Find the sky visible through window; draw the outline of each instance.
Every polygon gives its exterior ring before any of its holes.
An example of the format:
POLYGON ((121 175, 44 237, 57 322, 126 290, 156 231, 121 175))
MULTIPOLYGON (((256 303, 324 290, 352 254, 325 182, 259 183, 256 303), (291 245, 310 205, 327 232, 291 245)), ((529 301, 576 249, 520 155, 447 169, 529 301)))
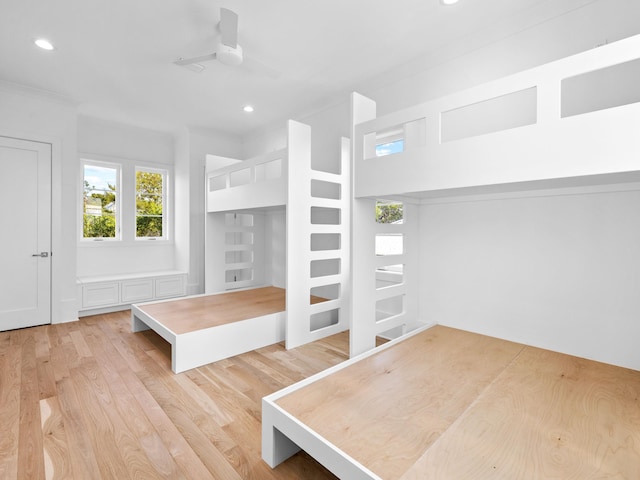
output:
POLYGON ((116 186, 116 176, 117 172, 116 169, 108 167, 103 167, 92 165, 85 165, 84 170, 84 180, 87 182, 89 186, 97 191, 102 191, 109 190, 108 185, 116 186))
POLYGON ((390 154, 400 153, 404 151, 404 142, 403 138, 398 140, 382 144, 376 145, 376 156, 380 157, 381 156, 392 155, 390 154))

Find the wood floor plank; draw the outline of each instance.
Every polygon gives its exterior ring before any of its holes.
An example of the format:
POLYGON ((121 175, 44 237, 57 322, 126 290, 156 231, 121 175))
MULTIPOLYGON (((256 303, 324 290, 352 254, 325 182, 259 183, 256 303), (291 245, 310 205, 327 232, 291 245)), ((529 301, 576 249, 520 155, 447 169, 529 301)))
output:
POLYGON ((126 370, 123 374, 123 379, 129 390, 134 396, 157 433, 176 463, 190 480, 205 480, 210 478, 210 474, 200 459, 194 452, 167 415, 136 375, 132 372, 126 370))
POLYGON ((99 374, 97 365, 94 360, 85 362, 80 366, 71 370, 71 379, 76 387, 79 402, 82 406, 82 413, 86 425, 92 425, 88 430, 90 440, 93 450, 96 454, 97 465, 103 478, 109 478, 128 479, 133 478, 122 455, 118 443, 121 433, 113 423, 101 405, 101 400, 108 395, 106 384, 99 374))
POLYGON ((55 375, 54 370, 49 356, 37 357, 36 362, 39 397, 42 400, 56 395, 55 375))
POLYGON ((0 332, 0 355, 4 354, 11 344, 10 337, 10 332, 8 331, 4 331, 0 332))
MULTIPOLYGON (((12 345, 8 342, 0 357, 0 367, 2 373, 0 377, 0 478, 17 479, 20 418, 20 410, 21 368, 22 348, 18 345, 12 345)), ((6 339, 11 338, 7 334, 6 339)))
POLYGON ((168 368, 164 369, 149 357, 144 371, 139 372, 138 376, 194 451, 200 458, 214 478, 227 479, 236 479, 240 478, 227 460, 223 452, 228 450, 233 443, 220 427, 207 422, 207 418, 198 408, 198 404, 185 393, 174 380, 174 375, 168 368))
POLYGON ((44 478, 44 460, 43 439, 40 414, 40 395, 37 376, 35 329, 31 328, 22 331, 21 367, 20 396, 20 425, 18 451, 18 478, 44 478))
POLYGON ((92 357, 92 353, 88 346, 82 333, 76 330, 69 333, 69 335, 75 348, 78 353, 79 357, 88 358, 92 357))
POLYGON ((56 383, 59 403, 69 448, 68 453, 71 459, 71 463, 74 479, 81 479, 85 478, 98 479, 102 478, 97 458, 101 454, 101 450, 94 450, 91 440, 90 430, 94 427, 91 423, 85 423, 84 406, 80 401, 76 392, 76 387, 70 375, 63 378, 56 383))
POLYGON ((50 397, 45 399, 40 400, 40 408, 43 436, 44 462, 45 466, 45 479, 50 480, 72 478, 71 458, 69 454, 69 448, 61 409, 57 397, 50 397))
POLYGON ((36 329, 32 329, 35 336, 36 344, 36 349, 35 353, 37 358, 45 357, 49 357, 50 346, 50 342, 49 331, 51 327, 50 325, 46 325, 41 328, 36 329))
POLYGON ((50 359, 56 382, 61 380, 70 376, 69 370, 78 366, 80 361, 74 346, 69 335, 71 325, 66 323, 64 324, 51 325, 49 333, 50 339, 50 359))

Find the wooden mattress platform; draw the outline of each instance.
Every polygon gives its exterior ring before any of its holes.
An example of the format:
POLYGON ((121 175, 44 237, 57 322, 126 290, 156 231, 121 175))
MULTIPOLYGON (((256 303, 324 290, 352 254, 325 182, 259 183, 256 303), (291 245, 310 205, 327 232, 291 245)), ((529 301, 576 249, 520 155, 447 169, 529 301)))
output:
POLYGON ((640 372, 600 363, 441 326, 435 326, 415 333, 405 339, 391 342, 263 399, 263 459, 273 467, 283 461, 299 449, 303 449, 339 477, 352 480, 363 479, 594 479, 599 478, 640 479, 640 372))
POLYGON ((132 331, 137 332, 151 328, 171 344, 172 370, 176 373, 279 342, 284 340, 286 313, 286 293, 284 289, 275 287, 264 287, 216 294, 200 295, 151 303, 132 305, 132 331))

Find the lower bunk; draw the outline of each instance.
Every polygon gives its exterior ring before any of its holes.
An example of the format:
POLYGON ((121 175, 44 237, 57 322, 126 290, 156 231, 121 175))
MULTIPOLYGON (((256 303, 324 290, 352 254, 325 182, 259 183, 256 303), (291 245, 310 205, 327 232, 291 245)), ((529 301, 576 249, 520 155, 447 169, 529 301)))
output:
POLYGON ((263 458, 272 468, 302 449, 339 477, 352 480, 364 479, 555 478, 572 479, 595 478, 640 478, 640 372, 446 327, 434 326, 386 344, 271 395, 263 399, 263 458))
POLYGON ((171 344, 171 360, 173 372, 178 373, 252 350, 283 341, 285 337, 286 307, 286 293, 284 289, 275 287, 258 288, 213 294, 200 295, 151 303, 137 304, 132 305, 132 331, 136 332, 151 329, 171 344))

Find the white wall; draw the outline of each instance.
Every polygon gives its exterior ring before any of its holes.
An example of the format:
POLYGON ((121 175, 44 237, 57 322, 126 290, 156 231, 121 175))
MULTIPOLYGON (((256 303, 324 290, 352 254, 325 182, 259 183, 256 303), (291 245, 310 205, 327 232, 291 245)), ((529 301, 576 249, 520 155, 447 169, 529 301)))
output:
POLYGON ((75 106, 65 100, 27 89, 0 83, 0 135, 16 137, 48 143, 52 145, 52 281, 52 323, 68 322, 77 319, 76 298, 76 214, 77 158, 76 154, 77 132, 77 118, 75 106))
POLYGON ((287 266, 286 245, 286 210, 279 210, 267 213, 265 220, 265 245, 264 249, 265 257, 265 279, 268 284, 282 288, 286 288, 286 270, 287 266))
MULTIPOLYGON (((312 169, 339 173, 341 144, 340 137, 350 137, 350 103, 346 101, 335 105, 331 106, 310 116, 292 118, 311 127, 311 149, 312 169)), ((252 133, 243 139, 243 158, 248 159, 269 152, 285 148, 287 144, 286 124, 284 120, 281 124, 273 125, 271 129, 252 133)))
MULTIPOLYGON (((141 165, 172 169, 174 158, 174 139, 170 134, 133 127, 88 117, 80 116, 78 120, 78 159, 111 161, 121 163, 124 169, 133 170, 136 165, 141 165)), ((150 242, 134 241, 133 232, 123 232, 122 242, 102 242, 80 241, 80 231, 76 233, 77 243, 77 275, 81 277, 169 270, 176 269, 174 232, 170 229, 168 242, 150 242)), ((79 195, 81 183, 81 168, 78 160, 77 165, 75 190, 79 195)), ((173 175, 171 170, 169 187, 170 191, 174 188, 173 175)), ((169 215, 173 214, 173 204, 169 203, 169 215)), ((76 212, 79 217, 80 207, 76 207, 76 212)))
POLYGON ((421 258, 420 262, 421 312, 422 319, 640 370, 640 351, 636 345, 640 334, 640 269, 640 184, 630 184, 626 186, 596 187, 568 190, 561 194, 551 191, 527 194, 444 200, 421 206, 420 223, 421 258))
POLYGON ((240 137, 210 130, 186 128, 175 136, 176 148, 174 153, 176 173, 176 228, 177 268, 188 271, 187 294, 203 293, 205 288, 204 276, 205 272, 205 175, 207 154, 233 158, 242 158, 242 143, 240 137))

